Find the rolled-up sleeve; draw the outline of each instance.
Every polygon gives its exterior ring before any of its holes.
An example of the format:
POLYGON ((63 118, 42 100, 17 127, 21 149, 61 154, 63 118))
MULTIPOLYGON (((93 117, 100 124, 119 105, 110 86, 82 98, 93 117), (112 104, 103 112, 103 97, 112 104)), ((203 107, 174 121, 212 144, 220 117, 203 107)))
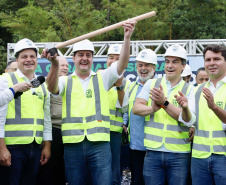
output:
POLYGON ((150 93, 149 95, 151 85, 153 80, 151 79, 149 79, 144 85, 142 89, 138 95, 137 98, 140 98, 145 100, 148 101, 149 99, 150 93))

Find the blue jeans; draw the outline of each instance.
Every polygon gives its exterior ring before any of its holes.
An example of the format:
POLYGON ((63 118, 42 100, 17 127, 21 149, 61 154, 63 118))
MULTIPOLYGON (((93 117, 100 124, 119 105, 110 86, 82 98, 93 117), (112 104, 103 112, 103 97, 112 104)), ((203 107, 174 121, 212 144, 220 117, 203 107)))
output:
POLYGON ((145 185, 164 185, 167 181, 169 185, 186 185, 190 168, 189 169, 190 161, 190 153, 179 153, 161 152, 148 150, 145 157, 144 162, 144 166, 143 173, 144 177, 145 185))
POLYGON ((35 182, 39 167, 40 163, 41 152, 41 148, 40 145, 39 145, 34 142, 30 144, 20 145, 8 145, 7 147, 11 155, 11 165, 10 167, 0 166, 0 185, 35 185, 35 182))
POLYGON ((111 131, 110 134, 110 143, 112 158, 111 169, 112 167, 112 175, 113 185, 121 185, 121 180, 120 165, 120 161, 121 145, 121 138, 122 134, 118 132, 115 132, 111 131))
POLYGON ((196 158, 192 158, 191 161, 191 166, 192 184, 195 185, 213 185, 214 183, 217 185, 221 185, 226 184, 226 159, 225 155, 220 155, 212 154, 210 157, 202 159, 196 158))
POLYGON ((110 146, 109 142, 92 142, 86 139, 80 143, 64 144, 64 150, 65 170, 66 178, 69 184, 72 185, 84 185, 86 181, 87 167, 88 167, 90 173, 92 184, 97 185, 109 185, 112 183, 111 162, 111 155, 110 146))

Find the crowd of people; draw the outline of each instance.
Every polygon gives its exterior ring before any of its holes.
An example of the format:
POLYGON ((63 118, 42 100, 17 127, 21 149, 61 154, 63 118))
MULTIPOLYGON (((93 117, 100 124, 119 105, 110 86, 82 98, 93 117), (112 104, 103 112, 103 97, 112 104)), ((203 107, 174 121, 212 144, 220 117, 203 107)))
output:
POLYGON ((120 164, 122 133, 128 134, 129 139, 130 155, 131 184, 138 185, 155 185, 159 184, 180 185, 192 184, 196 185, 209 184, 223 185, 226 181, 226 92, 226 47, 219 45, 207 45, 203 51, 204 67, 197 70, 196 78, 197 86, 190 85, 192 71, 187 62, 187 52, 181 45, 173 45, 168 47, 164 55, 165 61, 165 76, 158 78, 155 70, 158 63, 156 53, 150 49, 142 49, 135 59, 138 79, 134 83, 124 78, 124 71, 127 67, 130 55, 130 38, 135 28, 136 22, 130 20, 123 24, 124 30, 124 40, 122 45, 116 44, 110 46, 107 55, 107 68, 95 72, 91 70, 95 50, 93 44, 88 40, 84 40, 73 45, 73 61, 75 65, 75 71, 68 76, 68 62, 65 57, 50 54, 47 49, 42 50, 41 57, 51 61, 51 66, 45 82, 36 87, 30 83, 36 76, 38 50, 33 41, 25 38, 17 42, 14 51, 16 60, 8 62, 5 73, 0 76, 0 185, 87 185, 91 184, 98 185, 119 185, 122 181, 122 171, 120 164))

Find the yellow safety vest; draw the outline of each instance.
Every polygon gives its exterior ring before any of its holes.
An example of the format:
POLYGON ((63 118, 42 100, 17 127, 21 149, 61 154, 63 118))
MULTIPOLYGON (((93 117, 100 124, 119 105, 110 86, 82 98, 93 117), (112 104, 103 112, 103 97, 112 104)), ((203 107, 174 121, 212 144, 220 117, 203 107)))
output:
MULTIPOLYGON (((44 110, 45 100, 47 96, 48 91, 47 90, 46 85, 42 84, 42 85, 35 89, 35 95, 32 95, 31 90, 25 92, 17 99, 12 100, 8 105, 8 107, 5 125, 5 141, 6 145, 23 144, 27 144, 31 143, 35 140, 40 145, 43 139, 44 117, 44 110)), ((18 74, 16 72, 12 73, 7 73, 3 74, 7 77, 8 82, 8 86, 11 87, 19 82, 25 82, 23 78, 19 78, 18 74)))
MULTIPOLYGON (((208 158, 212 153, 217 154, 226 155, 226 132, 223 130, 221 121, 213 111, 208 107, 206 99, 203 97, 203 93, 202 91, 203 87, 209 87, 209 83, 210 82, 199 85, 195 90, 196 90, 195 98, 196 108, 196 121, 197 125, 196 126, 192 152, 192 157, 199 158, 208 158)), ((214 96, 214 100, 215 104, 219 106, 223 109, 226 110, 226 84, 224 83, 216 93, 214 96)))
MULTIPOLYGON (((110 114, 110 131, 112 131, 122 133, 123 127, 123 113, 122 115, 121 109, 115 107, 116 103, 118 99, 118 95, 116 90, 112 88, 108 91, 109 106, 110 114)), ((130 83, 130 81, 124 78, 123 81, 123 86, 125 87, 125 91, 127 88, 130 83)))
MULTIPOLYGON (((130 118, 131 111, 133 107, 135 99, 136 99, 136 95, 139 85, 137 81, 133 82, 130 86, 129 93, 129 106, 128 110, 129 110, 128 114, 128 118, 130 118)), ((130 140, 130 122, 129 120, 128 131, 129 134, 128 135, 129 142, 130 140)))
MULTIPOLYGON (((173 151, 183 152, 187 152, 190 151, 190 143, 188 142, 189 134, 189 129, 188 127, 169 116, 164 110, 165 109, 161 109, 155 113, 153 114, 155 115, 150 115, 145 117, 145 127, 144 146, 154 148, 158 148, 162 146, 164 144, 167 149, 173 151)), ((192 86, 187 83, 183 81, 175 87, 171 93, 169 98, 168 101, 178 107, 178 104, 174 96, 176 93, 177 95, 180 90, 182 93, 187 95, 190 91, 192 86)), ((167 89, 165 78, 159 78, 152 81, 151 90, 154 86, 159 88, 159 84, 161 84, 163 88, 165 97, 167 97, 168 92, 167 89)), ((151 106, 152 101, 149 98, 148 105, 149 106, 151 106)))
POLYGON ((84 93, 83 88, 79 78, 76 76, 71 76, 65 77, 66 79, 64 94, 62 98, 63 102, 62 109, 62 125, 61 127, 62 131, 63 143, 75 143, 82 142, 86 136, 88 140, 93 141, 110 141, 110 119, 108 99, 108 93, 104 88, 102 76, 99 72, 98 74, 92 76, 90 81, 85 96, 84 93))

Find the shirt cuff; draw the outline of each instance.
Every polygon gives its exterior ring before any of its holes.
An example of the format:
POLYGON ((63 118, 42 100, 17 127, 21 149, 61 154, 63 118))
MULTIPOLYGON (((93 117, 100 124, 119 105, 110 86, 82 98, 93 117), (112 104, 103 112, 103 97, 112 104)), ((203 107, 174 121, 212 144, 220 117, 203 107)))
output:
POLYGON ((115 107, 118 108, 123 108, 128 106, 129 105, 129 101, 127 97, 126 99, 124 95, 124 97, 122 107, 120 104, 118 99, 117 98, 116 105, 115 107))
POLYGON ((223 130, 225 130, 226 132, 226 124, 222 122, 222 126, 223 130))
POLYGON ((52 133, 50 132, 47 132, 43 133, 43 141, 52 141, 52 133))
POLYGON ((5 138, 5 131, 4 130, 0 130, 0 138, 5 138))
POLYGON ((182 111, 179 116, 178 121, 184 124, 185 126, 190 127, 194 124, 196 120, 196 115, 195 117, 194 113, 191 112, 191 114, 192 116, 190 121, 189 122, 185 122, 182 118, 182 111))

